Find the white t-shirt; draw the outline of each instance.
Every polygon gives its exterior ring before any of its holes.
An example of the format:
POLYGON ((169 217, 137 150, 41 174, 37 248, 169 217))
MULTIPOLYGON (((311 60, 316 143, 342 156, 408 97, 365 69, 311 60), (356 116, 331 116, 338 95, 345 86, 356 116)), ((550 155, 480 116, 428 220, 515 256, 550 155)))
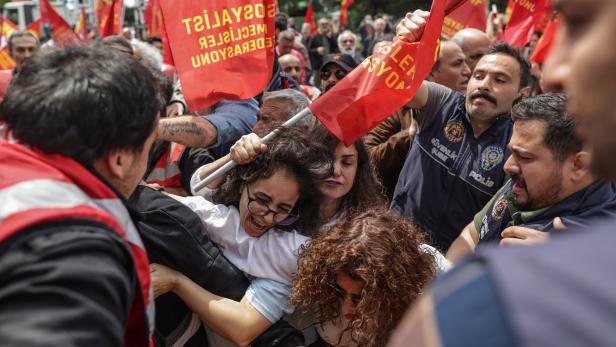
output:
POLYGON ((288 231, 272 228, 260 237, 253 237, 247 234, 240 223, 239 211, 233 206, 228 206, 213 203, 200 196, 184 197, 180 200, 198 215, 204 224, 212 241, 217 244, 227 259, 242 271, 254 277, 271 279, 291 286, 293 276, 297 271, 299 250, 301 246, 309 242, 310 238, 295 231, 288 231))

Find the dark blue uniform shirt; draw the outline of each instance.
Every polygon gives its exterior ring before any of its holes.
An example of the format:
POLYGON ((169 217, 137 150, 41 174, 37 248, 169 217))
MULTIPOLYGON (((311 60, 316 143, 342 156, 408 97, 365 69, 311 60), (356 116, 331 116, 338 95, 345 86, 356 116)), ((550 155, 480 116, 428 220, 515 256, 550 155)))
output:
POLYGON ((427 232, 432 244, 445 251, 473 217, 491 198, 505 182, 506 176, 503 170, 503 165, 510 152, 507 147, 512 131, 512 124, 508 115, 497 117, 492 125, 477 138, 474 135, 469 116, 465 108, 465 97, 445 87, 432 83, 428 83, 429 91, 428 101, 418 116, 420 130, 414 140, 401 172, 391 204, 392 209, 415 222, 427 232))

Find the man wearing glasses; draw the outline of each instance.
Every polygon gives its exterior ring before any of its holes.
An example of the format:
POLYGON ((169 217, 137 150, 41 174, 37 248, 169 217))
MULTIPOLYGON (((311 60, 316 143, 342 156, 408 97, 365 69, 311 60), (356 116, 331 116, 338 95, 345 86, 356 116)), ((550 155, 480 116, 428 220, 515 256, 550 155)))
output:
POLYGON ((339 81, 350 72, 358 65, 355 61, 352 56, 342 53, 344 54, 330 54, 324 57, 324 61, 320 71, 320 75, 321 83, 320 88, 323 94, 330 89, 339 81))

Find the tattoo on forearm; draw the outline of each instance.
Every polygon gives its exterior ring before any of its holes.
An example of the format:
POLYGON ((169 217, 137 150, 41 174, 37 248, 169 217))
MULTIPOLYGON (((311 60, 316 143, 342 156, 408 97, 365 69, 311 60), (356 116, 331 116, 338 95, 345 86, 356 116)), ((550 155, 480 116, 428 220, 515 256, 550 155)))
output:
POLYGON ((162 132, 164 136, 170 136, 172 137, 178 135, 184 134, 199 135, 203 135, 204 131, 202 127, 195 123, 190 121, 179 123, 171 123, 166 122, 162 123, 162 132))

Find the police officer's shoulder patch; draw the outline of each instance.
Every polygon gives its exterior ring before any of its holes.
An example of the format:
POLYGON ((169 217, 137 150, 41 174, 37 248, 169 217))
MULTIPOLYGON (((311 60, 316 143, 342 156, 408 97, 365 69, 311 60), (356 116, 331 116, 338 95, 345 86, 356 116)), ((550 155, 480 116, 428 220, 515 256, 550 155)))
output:
POLYGON ((504 150, 499 146, 495 145, 491 145, 484 148, 481 155, 481 168, 485 171, 489 171, 493 169, 499 165, 503 160, 504 154, 504 150))
POLYGON ((494 220, 500 221, 503 217, 505 211, 507 207, 507 198, 505 194, 503 194, 494 204, 491 213, 491 215, 494 220))
POLYGON ((465 131, 464 124, 459 120, 450 120, 446 125, 444 129, 444 134, 448 141, 455 143, 462 141, 464 134, 464 129, 465 131))

